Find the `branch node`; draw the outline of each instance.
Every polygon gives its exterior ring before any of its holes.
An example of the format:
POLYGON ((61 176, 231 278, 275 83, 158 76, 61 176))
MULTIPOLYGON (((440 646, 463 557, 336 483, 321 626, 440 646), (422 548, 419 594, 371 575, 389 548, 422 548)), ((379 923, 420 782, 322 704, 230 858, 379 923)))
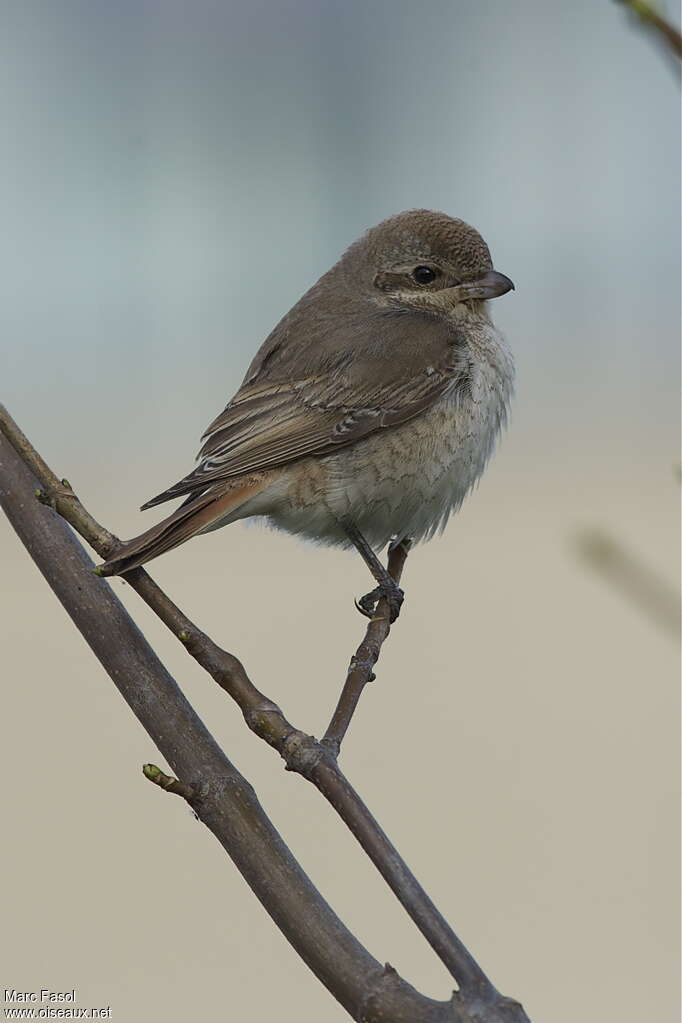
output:
POLYGON ((386 990, 392 987, 399 988, 401 981, 397 971, 387 962, 370 982, 358 1009, 356 1018, 361 1023, 380 1018, 373 1010, 382 997, 386 995, 386 990))
POLYGON ((462 1023, 530 1023, 522 1004, 514 999, 501 995, 493 985, 488 982, 477 986, 474 990, 462 989, 454 991, 450 1003, 456 1014, 456 1019, 462 1023))
POLYGON ((156 785, 163 788, 167 791, 179 795, 190 802, 196 795, 194 787, 162 772, 158 766, 149 763, 144 765, 142 769, 144 777, 156 785))
MULTIPOLYGON (((275 702, 265 700, 260 704, 243 709, 244 720, 251 731, 277 749, 282 745, 281 732, 282 726, 287 724, 281 709, 275 702), (273 717, 277 719, 275 727, 273 729, 273 717)), ((285 743, 289 735, 284 738, 285 743)))
POLYGON ((322 746, 329 757, 333 758, 336 762, 340 753, 340 741, 333 736, 329 736, 325 735, 320 741, 320 745, 322 746))
POLYGON ((59 510, 57 506, 60 499, 67 498, 74 500, 78 500, 68 481, 63 480, 56 484, 52 484, 43 488, 36 488, 34 493, 39 502, 50 507, 59 514, 59 510))
POLYGON ((286 737, 280 747, 280 752, 286 764, 286 770, 295 772, 309 778, 312 772, 325 754, 325 750, 314 736, 309 735, 299 730, 293 730, 286 737))

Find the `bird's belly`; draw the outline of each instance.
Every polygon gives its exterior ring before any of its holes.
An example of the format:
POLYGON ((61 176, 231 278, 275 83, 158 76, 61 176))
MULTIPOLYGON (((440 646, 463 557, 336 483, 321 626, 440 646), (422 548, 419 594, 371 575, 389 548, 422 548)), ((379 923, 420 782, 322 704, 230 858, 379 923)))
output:
POLYGON ((483 470, 504 417, 506 396, 492 394, 482 401, 471 395, 444 398, 426 413, 393 430, 382 431, 324 458, 303 460, 281 477, 276 501, 267 515, 274 526, 326 543, 347 544, 347 539, 340 523, 350 519, 374 548, 381 549, 392 537, 410 536, 416 541, 428 538, 444 526, 451 512, 457 509, 483 470))

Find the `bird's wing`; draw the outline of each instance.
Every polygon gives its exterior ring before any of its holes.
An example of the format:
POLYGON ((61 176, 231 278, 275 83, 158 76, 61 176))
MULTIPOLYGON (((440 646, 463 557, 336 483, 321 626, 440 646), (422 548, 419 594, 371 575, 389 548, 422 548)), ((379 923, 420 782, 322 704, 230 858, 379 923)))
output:
POLYGON ((388 355, 384 346, 363 353, 363 359, 347 352, 320 372, 292 376, 289 371, 295 367, 284 361, 274 380, 265 372, 250 376, 221 414, 207 428, 196 469, 173 486, 145 504, 144 509, 185 494, 198 496, 207 486, 245 474, 284 465, 307 456, 327 455, 372 433, 400 425, 424 412, 449 390, 457 387, 466 377, 466 364, 461 347, 452 337, 443 339, 442 328, 437 346, 425 344, 421 353, 414 351, 399 364, 394 351, 388 355))

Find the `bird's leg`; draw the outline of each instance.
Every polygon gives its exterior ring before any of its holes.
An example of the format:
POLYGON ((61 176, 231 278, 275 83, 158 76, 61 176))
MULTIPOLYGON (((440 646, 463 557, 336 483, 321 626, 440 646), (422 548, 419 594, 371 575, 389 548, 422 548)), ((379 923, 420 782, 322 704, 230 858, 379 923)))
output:
POLYGON ((378 601, 383 597, 387 600, 389 608, 389 619, 392 624, 398 616, 404 597, 402 589, 397 585, 363 536, 353 524, 347 522, 342 524, 346 534, 358 551, 367 565, 378 584, 376 588, 355 601, 357 609, 366 617, 373 618, 378 601))

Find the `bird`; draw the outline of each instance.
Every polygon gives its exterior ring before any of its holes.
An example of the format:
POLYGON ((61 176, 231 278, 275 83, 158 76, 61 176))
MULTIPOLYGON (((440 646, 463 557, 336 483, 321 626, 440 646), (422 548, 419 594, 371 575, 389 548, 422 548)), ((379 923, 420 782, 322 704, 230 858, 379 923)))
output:
POLYGON ((256 353, 236 394, 205 430, 195 468, 175 484, 144 503, 143 510, 180 497, 184 500, 172 514, 118 548, 96 571, 102 576, 123 575, 194 537, 247 517, 262 517, 274 527, 319 543, 358 549, 378 585, 355 603, 370 618, 385 597, 391 622, 399 615, 404 595, 378 557, 385 547, 428 540, 441 530, 481 476, 507 418, 514 382, 514 360, 505 338, 492 322, 487 301, 515 289, 511 279, 494 269, 489 249, 479 232, 464 221, 436 211, 417 209, 396 214, 366 231, 282 318, 256 353))

